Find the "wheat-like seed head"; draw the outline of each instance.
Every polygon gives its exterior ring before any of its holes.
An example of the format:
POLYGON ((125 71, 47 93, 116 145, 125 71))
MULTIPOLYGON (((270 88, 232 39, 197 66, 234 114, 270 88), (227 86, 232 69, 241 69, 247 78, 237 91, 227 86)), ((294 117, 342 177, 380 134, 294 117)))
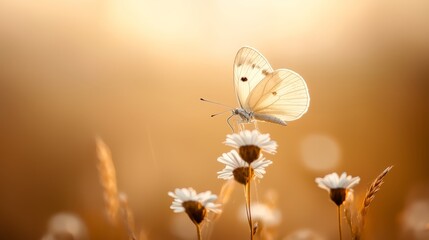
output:
POLYGON ((387 174, 393 167, 394 166, 389 166, 375 179, 369 188, 366 194, 364 199, 363 204, 360 210, 360 214, 363 218, 365 216, 371 203, 375 197, 375 194, 381 189, 381 185, 385 182, 383 180, 384 178, 387 174))
POLYGON ((98 170, 101 184, 103 188, 106 207, 107 215, 109 219, 112 223, 115 223, 119 207, 119 203, 117 185, 115 168, 111 157, 111 153, 108 147, 101 138, 98 137, 95 139, 96 143, 96 151, 99 162, 98 165, 98 170))
POLYGON ((353 190, 349 190, 347 193, 347 195, 346 200, 345 200, 343 205, 344 207, 344 211, 346 219, 351 231, 351 235, 353 236, 356 235, 358 223, 358 216, 354 200, 354 194, 353 190))
MULTIPOLYGON (((119 193, 119 200, 121 209, 122 217, 125 227, 126 227, 129 240, 137 240, 137 238, 135 232, 135 228, 134 217, 132 212, 128 204, 128 198, 125 193, 120 192, 122 193, 119 193)), ((140 235, 140 237, 144 237, 144 235, 140 235)))
POLYGON ((372 183, 367 191, 358 215, 358 223, 357 230, 352 238, 357 240, 360 239, 361 235, 364 225, 365 221, 365 217, 368 211, 370 205, 374 199, 375 198, 375 194, 381 189, 381 185, 385 182, 383 181, 385 177, 393 167, 394 166, 389 166, 379 175, 377 177, 372 183))

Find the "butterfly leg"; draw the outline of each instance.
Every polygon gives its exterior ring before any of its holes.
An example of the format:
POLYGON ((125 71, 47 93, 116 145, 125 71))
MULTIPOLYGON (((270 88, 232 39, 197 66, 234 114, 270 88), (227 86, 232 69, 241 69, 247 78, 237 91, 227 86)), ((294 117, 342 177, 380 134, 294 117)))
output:
POLYGON ((253 121, 252 123, 255 130, 259 131, 259 130, 258 126, 257 121, 253 121))
POLYGON ((238 131, 242 131, 245 130, 244 121, 239 118, 233 119, 231 118, 235 116, 235 114, 234 114, 227 118, 227 122, 233 133, 234 133, 236 128, 238 131))
POLYGON ((240 130, 241 131, 242 131, 246 130, 245 123, 242 121, 241 120, 238 124, 238 126, 240 130))
POLYGON ((234 129, 230 122, 231 118, 235 115, 233 114, 227 118, 227 123, 231 129, 232 131, 233 133, 234 131, 234 129))

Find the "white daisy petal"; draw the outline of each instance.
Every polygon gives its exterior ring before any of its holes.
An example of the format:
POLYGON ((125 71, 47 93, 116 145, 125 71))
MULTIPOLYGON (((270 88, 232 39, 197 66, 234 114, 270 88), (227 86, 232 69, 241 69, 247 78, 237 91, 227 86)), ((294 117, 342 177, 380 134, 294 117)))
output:
POLYGON ((248 166, 248 163, 241 159, 239 155, 236 150, 233 150, 227 153, 223 153, 222 156, 217 159, 217 161, 226 165, 224 169, 218 172, 218 178, 225 179, 229 179, 233 178, 233 173, 234 169, 241 167, 245 167, 248 166))
POLYGON ((323 178, 316 178, 315 181, 318 185, 319 187, 328 191, 332 189, 350 189, 355 186, 359 183, 360 179, 361 178, 357 177, 352 178, 352 176, 348 176, 345 172, 340 175, 339 177, 337 173, 332 173, 327 175, 323 178))
POLYGON ((214 202, 217 198, 217 196, 211 193, 211 191, 207 191, 205 192, 199 193, 197 196, 199 200, 202 204, 204 207, 207 203, 214 202))
POLYGON ((231 157, 232 157, 233 163, 232 165, 229 166, 236 168, 239 167, 244 167, 248 166, 248 163, 242 160, 238 152, 234 150, 233 150, 229 152, 231 157))
POLYGON ((352 176, 347 176, 347 175, 344 171, 339 178, 338 183, 338 187, 343 188, 344 188, 348 181, 351 177, 352 176))
POLYGON ((217 172, 219 180, 220 179, 228 180, 232 178, 233 178, 233 174, 231 170, 231 172, 227 172, 223 170, 224 171, 221 171, 217 172))
POLYGON ((204 192, 197 194, 195 190, 191 188, 180 188, 182 189, 177 188, 174 193, 172 192, 168 192, 169 196, 174 198, 172 203, 170 207, 175 213, 183 212, 187 211, 183 205, 184 202, 191 201, 199 202, 203 206, 208 210, 206 211, 211 211, 216 213, 220 213, 220 204, 215 204, 214 202, 217 198, 217 196, 209 191, 204 192))
POLYGON ((176 198, 177 196, 172 192, 168 192, 168 195, 171 197, 176 198))
MULTIPOLYGON (((226 165, 224 169, 218 172, 218 178, 227 180, 234 177, 234 170, 238 168, 249 167, 249 164, 242 159, 236 150, 231 150, 230 152, 222 154, 222 156, 218 158, 218 161, 226 165)), ((272 161, 266 159, 261 155, 258 159, 252 162, 250 166, 254 171, 255 177, 259 178, 263 178, 263 175, 266 173, 265 168, 273 163, 272 161)))
POLYGON ((359 177, 355 177, 350 180, 348 185, 347 188, 351 188, 355 186, 360 182, 360 178, 359 177))
POLYGON ((323 178, 316 178, 316 182, 320 188, 324 189, 328 191, 330 190, 330 189, 325 182, 323 178))
POLYGON ((265 168, 274 162, 271 162, 273 161, 267 160, 261 155, 258 159, 251 163, 251 167, 256 170, 257 169, 261 168, 265 168))
POLYGON ((228 133, 227 138, 224 143, 229 146, 231 146, 237 148, 242 147, 240 146, 253 145, 257 146, 263 151, 272 154, 276 153, 277 146, 276 142, 271 140, 269 136, 269 134, 262 134, 260 133, 256 130, 251 131, 247 130, 244 130, 239 133, 229 134, 228 133))
POLYGON ((326 177, 328 178, 325 178, 324 183, 330 188, 334 188, 336 184, 339 180, 337 174, 336 176, 336 172, 335 174, 331 174, 326 177))

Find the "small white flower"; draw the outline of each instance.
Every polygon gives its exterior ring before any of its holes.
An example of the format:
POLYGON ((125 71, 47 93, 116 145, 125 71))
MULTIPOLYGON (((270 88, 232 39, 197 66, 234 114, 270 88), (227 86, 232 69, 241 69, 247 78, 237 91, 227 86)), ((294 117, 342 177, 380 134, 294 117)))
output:
POLYGON ((234 148, 239 148, 243 146, 251 146, 251 145, 259 147, 261 150, 266 152, 272 154, 276 153, 277 146, 276 142, 271 140, 269 134, 262 134, 260 133, 256 130, 251 131, 247 130, 245 130, 238 133, 228 134, 227 137, 226 141, 224 143, 229 146, 236 147, 234 148))
MULTIPOLYGON (((224 169, 218 172, 218 178, 227 180, 233 178, 244 185, 248 179, 249 167, 249 163, 248 163, 242 159, 236 150, 232 150, 231 152, 225 153, 217 159, 217 161, 226 165, 224 169)), ((266 159, 261 155, 257 160, 253 161, 250 165, 251 171, 254 176, 258 178, 263 178, 263 175, 266 173, 265 168, 271 164, 272 164, 272 161, 266 159)))
POLYGON ((316 182, 320 188, 327 190, 330 194, 330 199, 334 202, 339 206, 344 202, 347 197, 347 193, 352 190, 351 188, 358 184, 361 178, 357 177, 353 177, 349 175, 348 176, 345 172, 339 177, 337 173, 332 173, 327 175, 323 178, 316 178, 316 182))
POLYGON ((197 194, 193 188, 176 188, 174 193, 169 191, 168 195, 174 198, 174 199, 170 207, 175 213, 184 212, 188 211, 184 205, 185 202, 194 202, 199 203, 206 209, 213 212, 217 213, 221 212, 219 204, 215 204, 214 202, 217 198, 217 196, 209 191, 204 192, 197 194))
MULTIPOLYGON (((276 208, 271 207, 266 204, 260 203, 254 203, 252 204, 251 205, 251 209, 252 219, 259 223, 264 227, 268 228, 277 226, 280 224, 282 216, 280 210, 276 208)), ((246 211, 244 205, 241 209, 240 214, 240 218, 245 219, 247 220, 246 211)))
POLYGON ((351 175, 347 175, 345 172, 339 177, 337 173, 332 173, 327 175, 323 178, 316 178, 316 180, 315 180, 319 187, 328 191, 332 189, 350 189, 359 183, 360 179, 359 177, 354 177, 354 179, 351 175))

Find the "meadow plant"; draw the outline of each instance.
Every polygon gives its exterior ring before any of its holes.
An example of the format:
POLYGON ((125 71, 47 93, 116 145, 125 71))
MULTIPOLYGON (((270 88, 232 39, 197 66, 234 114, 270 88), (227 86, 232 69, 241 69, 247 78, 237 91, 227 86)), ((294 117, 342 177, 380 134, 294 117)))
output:
POLYGON ((170 207, 175 213, 179 213, 184 212, 188 215, 191 221, 195 224, 197 232, 198 239, 201 240, 202 239, 201 230, 201 224, 206 218, 208 210, 215 213, 221 213, 220 204, 214 203, 217 198, 217 196, 209 191, 203 192, 197 194, 193 188, 184 188, 178 189, 178 188, 173 192, 169 192, 168 195, 174 198, 171 206, 170 207))
POLYGON ((250 231, 250 239, 252 239, 257 230, 254 226, 252 218, 251 205, 251 180, 255 178, 263 178, 263 175, 266 173, 265 168, 273 163, 272 161, 264 159, 261 151, 273 154, 276 152, 277 147, 277 143, 271 140, 268 134, 262 134, 255 130, 252 131, 244 130, 237 134, 235 133, 227 135, 227 139, 224 143, 227 145, 238 149, 238 152, 234 149, 218 158, 218 161, 226 165, 224 169, 218 172, 218 178, 225 179, 234 179, 240 184, 244 185, 244 193, 246 204, 246 213, 250 231))
MULTIPOLYGON (((218 196, 210 191, 198 193, 192 188, 178 188, 167 194, 174 199, 170 207, 175 213, 186 213, 196 228, 198 239, 202 240, 202 226, 204 222, 213 221, 219 218, 223 208, 230 198, 236 182, 244 187, 245 211, 246 219, 249 226, 249 240, 257 239, 266 240, 274 239, 272 232, 263 230, 271 227, 274 228, 280 225, 281 219, 281 214, 279 210, 271 205, 259 202, 252 202, 251 195, 251 186, 252 180, 263 178, 267 167, 274 162, 265 158, 262 153, 276 154, 278 144, 270 138, 269 134, 262 134, 257 130, 243 130, 237 133, 227 134, 224 144, 235 148, 219 156, 216 160, 226 166, 217 172, 218 178, 226 180, 218 196)), ((341 211, 341 206, 343 206, 345 216, 351 232, 352 240, 360 240, 361 238, 366 216, 370 205, 374 199, 375 195, 380 189, 385 177, 394 166, 390 166, 383 171, 372 183, 366 193, 363 201, 359 209, 354 205, 354 193, 353 189, 360 181, 360 177, 352 177, 344 172, 340 175, 333 173, 327 175, 322 178, 316 178, 315 181, 319 187, 328 191, 330 199, 337 205, 339 237, 342 240, 341 211)), ((103 185, 107 216, 111 223, 116 223, 119 212, 130 240, 139 239, 149 239, 142 231, 137 239, 135 232, 133 213, 128 205, 128 197, 119 191, 116 184, 116 175, 110 151, 106 144, 98 137, 96 143, 99 162, 98 167, 102 187, 103 185)), ((286 239, 294 239, 293 234, 286 239)))
POLYGON ((365 222, 365 218, 367 214, 370 205, 374 199, 377 192, 381 189, 381 185, 384 183, 384 179, 386 175, 390 172, 393 166, 388 166, 382 173, 377 176, 370 186, 366 192, 365 196, 359 210, 355 207, 353 203, 354 198, 352 193, 347 200, 347 204, 345 206, 345 212, 347 221, 349 225, 352 237, 352 240, 360 240, 362 236, 362 232, 364 227, 365 222))
POLYGON ((320 188, 327 190, 329 192, 330 198, 337 206, 338 217, 339 233, 339 238, 342 239, 341 224, 341 206, 347 198, 348 193, 353 191, 352 187, 356 186, 359 183, 360 179, 359 177, 355 177, 349 176, 344 172, 339 177, 337 173, 332 173, 327 175, 323 178, 316 178, 316 182, 320 188))

